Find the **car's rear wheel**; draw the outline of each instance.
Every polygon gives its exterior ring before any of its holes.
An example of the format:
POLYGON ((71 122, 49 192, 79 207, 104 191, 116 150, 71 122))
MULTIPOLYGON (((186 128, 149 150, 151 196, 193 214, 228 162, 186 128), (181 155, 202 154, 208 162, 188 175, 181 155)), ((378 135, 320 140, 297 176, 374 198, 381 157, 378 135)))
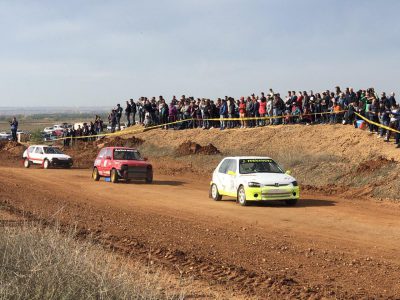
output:
POLYGON ((210 197, 215 201, 219 201, 223 198, 222 197, 219 193, 218 188, 216 184, 212 184, 210 188, 210 197))
POLYGON ((237 201, 240 205, 244 206, 248 205, 248 203, 246 199, 246 195, 244 187, 241 185, 238 190, 237 195, 237 201))
POLYGON ((50 163, 48 159, 45 159, 43 163, 43 168, 45 169, 49 169, 50 167, 50 163))
POLYGON ((97 168, 95 168, 97 167, 93 168, 92 175, 92 177, 94 181, 98 181, 100 180, 100 176, 97 168))
POLYGON ((27 158, 23 161, 25 162, 23 163, 25 168, 29 168, 31 163, 30 162, 27 158))
POLYGON ((117 171, 114 169, 112 169, 111 174, 111 182, 113 183, 117 183, 119 179, 119 177, 117 171))
POLYGON ((289 200, 285 200, 285 204, 288 206, 295 206, 297 204, 298 200, 296 199, 287 199, 289 200))

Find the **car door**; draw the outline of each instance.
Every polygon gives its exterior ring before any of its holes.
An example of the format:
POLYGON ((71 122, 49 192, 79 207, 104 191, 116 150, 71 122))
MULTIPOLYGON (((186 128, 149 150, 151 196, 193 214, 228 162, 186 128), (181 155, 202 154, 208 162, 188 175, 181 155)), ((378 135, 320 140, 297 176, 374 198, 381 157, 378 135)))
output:
POLYGON ((33 163, 35 163, 35 151, 36 147, 34 146, 32 146, 28 148, 27 152, 27 156, 28 160, 32 162, 33 163))
POLYGON ((94 165, 97 169, 100 175, 103 175, 104 170, 103 163, 103 162, 107 148, 103 148, 99 153, 95 161, 94 165))
POLYGON ((228 165, 226 172, 226 189, 227 193, 232 196, 236 196, 236 192, 237 186, 236 188, 237 168, 237 163, 238 165, 237 159, 231 159, 228 165))
POLYGON ((43 155, 44 157, 43 147, 39 146, 37 146, 34 151, 33 153, 33 157, 32 161, 37 164, 42 164, 43 162, 43 155))
POLYGON ((219 183, 218 188, 221 194, 226 195, 231 195, 232 193, 231 183, 232 177, 228 172, 228 171, 230 167, 235 160, 233 159, 225 159, 219 167, 217 177, 218 175, 219 183))
POLYGON ((104 175, 109 176, 111 172, 111 170, 113 166, 112 160, 113 158, 113 149, 109 148, 107 148, 104 156, 102 162, 103 160, 102 166, 103 164, 103 171, 104 175))

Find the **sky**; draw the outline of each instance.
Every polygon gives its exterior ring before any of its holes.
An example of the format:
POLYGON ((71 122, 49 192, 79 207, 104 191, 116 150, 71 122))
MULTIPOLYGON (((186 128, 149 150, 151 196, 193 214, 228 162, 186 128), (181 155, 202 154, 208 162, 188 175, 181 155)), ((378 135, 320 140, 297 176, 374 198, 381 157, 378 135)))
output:
POLYGON ((0 0, 0 106, 111 106, 131 98, 147 97, 163 95, 168 101, 173 95, 215 98, 227 95, 238 97, 273 89, 285 95, 287 90, 308 90, 321 91, 336 86, 360 88, 374 87, 380 91, 397 91, 400 77, 400 23, 397 19, 400 8, 400 1, 394 0, 177 0, 83 1, 22 1, 0 0))

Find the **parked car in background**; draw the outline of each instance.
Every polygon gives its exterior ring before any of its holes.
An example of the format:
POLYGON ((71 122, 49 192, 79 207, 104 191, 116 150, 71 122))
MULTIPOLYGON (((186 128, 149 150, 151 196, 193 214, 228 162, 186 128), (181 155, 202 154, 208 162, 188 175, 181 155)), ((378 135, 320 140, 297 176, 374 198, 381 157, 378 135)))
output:
POLYGON ((58 167, 69 168, 73 166, 73 161, 71 157, 65 154, 58 148, 45 145, 32 145, 27 148, 23 153, 24 167, 29 168, 33 164, 42 165, 45 170, 51 167, 58 167))
POLYGON ((4 132, 0 132, 0 140, 4 140, 7 141, 12 140, 12 136, 11 133, 4 132))
POLYGON ((136 149, 124 147, 108 147, 101 149, 94 163, 92 174, 92 178, 97 182, 102 177, 110 177, 111 182, 116 183, 121 179, 126 181, 135 180, 145 180, 146 183, 152 183, 153 179, 153 169, 151 164, 146 159, 141 157, 140 153, 136 149))
POLYGON ((52 134, 53 133, 42 133, 42 138, 44 142, 47 142, 56 140, 58 138, 57 136, 52 134))
POLYGON ((244 206, 248 204, 252 201, 258 201, 279 200, 283 201, 288 205, 295 205, 299 198, 299 187, 296 179, 291 176, 289 171, 285 172, 275 161, 268 157, 254 157, 245 156, 241 157, 228 157, 223 159, 214 170, 210 187, 210 197, 217 201, 221 200, 222 196, 236 197, 238 203, 244 206))
POLYGON ((43 131, 43 132, 47 133, 51 133, 55 131, 56 129, 53 127, 45 127, 43 131))
MULTIPOLYGON (((112 130, 112 126, 110 125, 111 124, 107 125, 106 129, 108 130, 106 131, 111 131, 112 130)), ((119 130, 123 130, 127 128, 126 126, 122 125, 121 125, 119 130)), ((118 130, 118 126, 116 126, 115 130, 117 131, 118 130)))

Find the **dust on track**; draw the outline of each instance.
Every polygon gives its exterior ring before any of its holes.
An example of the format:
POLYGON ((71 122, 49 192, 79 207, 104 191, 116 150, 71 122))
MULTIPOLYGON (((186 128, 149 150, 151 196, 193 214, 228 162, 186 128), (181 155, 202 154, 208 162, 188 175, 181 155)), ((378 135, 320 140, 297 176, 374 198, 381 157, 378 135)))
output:
POLYGON ((16 210, 27 212, 33 217, 66 225, 76 225, 80 228, 82 237, 89 234, 106 246, 150 262, 155 261, 165 266, 174 274, 193 277, 209 283, 212 287, 222 288, 258 298, 307 298, 311 297, 346 298, 398 298, 400 294, 399 278, 400 262, 397 252, 400 245, 400 207, 393 203, 381 203, 368 200, 345 199, 317 194, 303 194, 299 207, 287 207, 277 204, 248 207, 240 207, 232 201, 214 202, 207 198, 208 183, 207 178, 191 177, 156 176, 153 186, 139 183, 114 185, 109 183, 90 181, 90 170, 49 170, 0 167, 0 200, 16 210))

